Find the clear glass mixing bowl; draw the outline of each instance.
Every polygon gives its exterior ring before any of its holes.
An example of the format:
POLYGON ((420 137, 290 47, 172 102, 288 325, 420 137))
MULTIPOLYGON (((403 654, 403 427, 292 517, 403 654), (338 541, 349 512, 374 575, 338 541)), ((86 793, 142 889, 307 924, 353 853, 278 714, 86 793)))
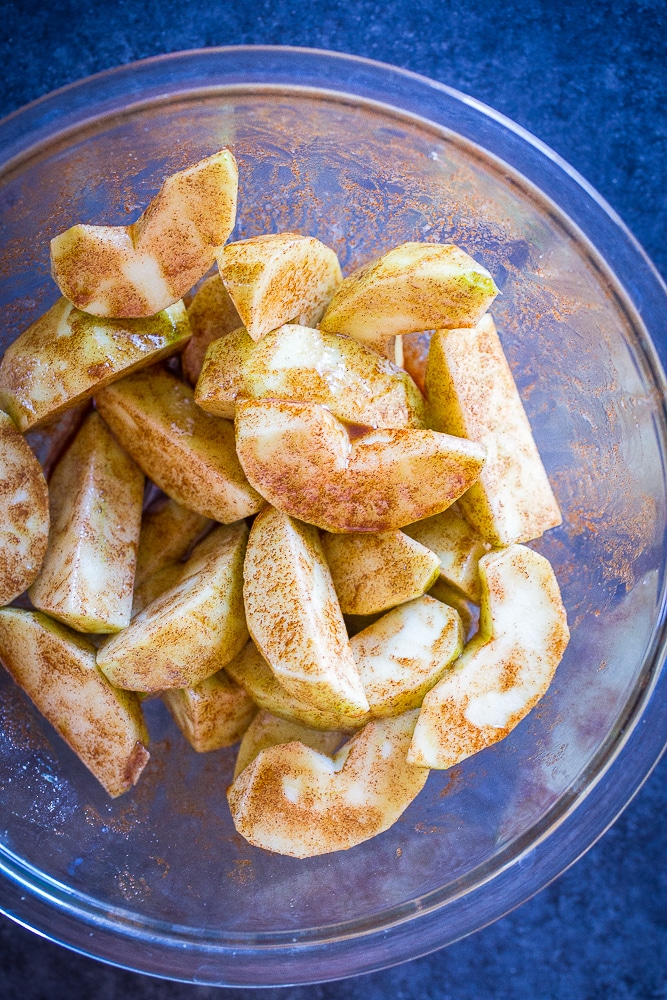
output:
POLYGON ((238 48, 178 54, 128 66, 73 85, 22 110, 0 124, 0 176, 2 345, 6 345, 58 297, 48 267, 48 239, 75 222, 126 223, 147 203, 165 175, 229 144, 239 161, 241 182, 237 238, 290 228, 315 235, 337 249, 345 270, 406 239, 447 240, 460 245, 488 267, 503 290, 493 310, 564 516, 564 525, 535 544, 557 568, 572 628, 572 642, 545 699, 509 738, 448 772, 432 774, 424 790, 391 831, 350 851, 300 862, 255 850, 235 834, 224 797, 233 764, 233 750, 199 756, 190 750, 158 701, 147 704, 153 759, 135 791, 112 803, 4 673, 0 677, 0 909, 23 924, 84 953, 137 970, 200 983, 255 985, 309 982, 364 972, 423 954, 479 928, 535 893, 577 858, 609 825, 649 773, 667 739, 667 700, 664 689, 665 384, 652 342, 664 328, 666 290, 639 247, 604 202, 559 158, 515 125, 469 98, 409 73, 347 56, 305 50, 238 48))

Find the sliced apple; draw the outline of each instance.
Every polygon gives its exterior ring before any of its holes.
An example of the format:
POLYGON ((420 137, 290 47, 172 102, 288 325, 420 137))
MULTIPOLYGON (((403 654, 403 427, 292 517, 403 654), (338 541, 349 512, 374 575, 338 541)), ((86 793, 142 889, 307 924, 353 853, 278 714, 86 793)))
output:
POLYGON ((485 540, 497 546, 536 539, 548 529, 561 523, 561 515, 533 437, 530 426, 491 316, 485 316, 475 329, 438 330, 431 341, 426 378, 430 424, 439 430, 480 442, 487 450, 487 461, 478 481, 461 500, 459 506, 466 520, 485 540))
POLYGON ((216 251, 225 243, 235 224, 238 178, 236 163, 230 151, 223 149, 188 168, 169 176, 140 218, 130 226, 75 225, 51 241, 51 267, 53 277, 64 296, 80 309, 99 317, 148 317, 179 300, 208 270, 215 261, 216 251))
POLYGON ((360 718, 357 713, 351 716, 337 711, 320 709, 309 703, 300 700, 290 693, 279 683, 269 665, 251 640, 238 655, 225 666, 225 672, 248 692, 256 704, 276 716, 300 723, 310 728, 325 730, 353 731, 362 727, 370 718, 368 713, 360 718))
POLYGON ((213 524, 212 520, 186 508, 167 497, 159 497, 144 514, 142 520, 135 576, 135 587, 168 564, 183 558, 194 544, 213 524))
POLYGON ((149 319, 135 320, 101 320, 75 309, 66 299, 60 299, 52 308, 25 331, 7 348, 0 366, 0 405, 10 414, 21 431, 25 432, 41 425, 93 395, 96 390, 142 367, 150 365, 178 351, 191 335, 184 304, 180 302, 149 319))
POLYGON ((221 670, 194 686, 162 692, 162 699, 167 706, 174 720, 194 750, 198 752, 209 752, 232 745, 240 740, 257 712, 257 707, 248 694, 221 670))
POLYGON ((49 528, 49 499, 46 481, 40 464, 9 416, 0 410, 0 604, 8 603, 18 596, 34 581, 41 567, 47 547, 49 528))
POLYGON ((390 611, 351 639, 351 646, 368 701, 371 715, 375 717, 395 716, 421 705, 425 695, 440 679, 451 664, 460 654, 463 647, 463 632, 460 618, 454 609, 429 596, 422 596, 390 611))
POLYGON ((130 623, 135 569, 143 500, 144 476, 140 469, 120 447, 98 414, 92 412, 54 471, 49 484, 50 520, 49 543, 42 567, 29 592, 35 607, 81 632, 103 633, 118 632, 130 623))
POLYGON ((451 328, 474 326, 486 311, 498 292, 490 273, 459 248, 450 244, 408 242, 398 246, 346 278, 333 296, 320 322, 321 329, 326 332, 343 334, 380 348, 391 337, 442 327, 451 328))
POLYGON ((441 575, 447 582, 456 587, 469 599, 477 603, 480 597, 480 585, 478 567, 479 560, 491 547, 468 524, 455 507, 451 507, 444 512, 405 527, 404 532, 436 554, 439 560, 441 575))
POLYGON ((96 667, 94 646, 83 637, 41 613, 3 607, 0 611, 0 658, 16 682, 112 797, 122 794, 136 783, 149 758, 148 737, 137 697, 133 693, 116 690, 96 667))
POLYGON ((445 510, 476 480, 484 461, 484 450, 472 442, 424 429, 403 428, 372 431, 352 441, 342 423, 323 405, 264 399, 238 402, 235 422, 238 457, 250 483, 277 509, 331 532, 360 531, 386 531, 445 510))
POLYGON ((298 699, 309 703, 325 711, 363 717, 369 708, 354 660, 333 584, 317 532, 312 526, 301 523, 272 508, 266 508, 255 519, 250 534, 244 568, 244 599, 248 628, 253 639, 281 684, 298 699))
POLYGON ((447 768, 507 736, 546 692, 569 639, 566 615, 553 569, 544 557, 524 546, 515 545, 489 553, 479 561, 482 592, 479 633, 467 644, 455 667, 425 696, 408 758, 413 763, 434 768, 447 768))
POLYGON ((438 577, 440 570, 440 563, 437 555, 399 530, 378 533, 323 534, 322 543, 342 612, 346 615, 372 615, 396 606, 424 594, 438 577))
POLYGON ((195 403, 192 389, 169 373, 158 368, 138 373, 108 387, 96 395, 96 405, 120 443, 155 484, 178 503, 206 517, 225 523, 233 522, 258 511, 265 503, 247 481, 236 455, 233 424, 203 412, 195 403))
POLYGON ((99 648, 97 660, 99 667, 113 684, 126 689, 147 692, 159 692, 169 689, 193 686, 217 672, 243 648, 248 638, 243 609, 243 563, 248 531, 245 522, 215 529, 218 546, 202 555, 194 553, 185 565, 177 583, 141 611, 124 631, 112 637, 99 648))
POLYGON ((199 377, 206 352, 212 342, 242 326, 242 322, 234 305, 226 290, 219 273, 207 277, 197 291, 187 309, 192 335, 181 356, 184 377, 194 386, 199 377))
POLYGON ((194 398, 203 409, 220 416, 233 417, 236 397, 255 398, 266 397, 323 404, 341 420, 366 427, 424 427, 424 404, 420 392, 406 373, 386 359, 350 338, 324 334, 317 330, 294 324, 286 324, 268 334, 255 346, 246 332, 240 330, 210 346, 194 398))
POLYGON ((335 252, 316 239, 291 232, 276 234, 268 234, 229 244, 221 249, 217 257, 219 270, 225 285, 251 338, 257 341, 266 333, 292 320, 307 326, 315 326, 343 276, 335 252))
POLYGON ((322 754, 332 756, 347 736, 342 731, 325 731, 311 728, 300 723, 275 716, 265 710, 260 710, 254 718, 244 733, 238 753, 233 776, 234 780, 258 755, 261 751, 270 747, 293 742, 298 742, 322 754))
POLYGON ((227 795, 235 827, 251 844, 281 854, 302 858, 348 849, 388 829, 395 822, 425 785, 429 770, 407 763, 406 754, 417 715, 415 711, 394 718, 372 721, 350 740, 331 758, 297 741, 264 749, 239 775, 228 790, 227 795))

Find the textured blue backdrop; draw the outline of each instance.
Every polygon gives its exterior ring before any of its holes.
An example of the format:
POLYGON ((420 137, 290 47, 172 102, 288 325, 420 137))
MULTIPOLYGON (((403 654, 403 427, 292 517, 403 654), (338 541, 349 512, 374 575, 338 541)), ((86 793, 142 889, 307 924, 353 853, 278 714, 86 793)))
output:
MULTIPOLYGON (((497 108, 547 142, 584 175, 616 208, 666 277, 667 49, 667 7, 663 0, 572 3, 461 0, 329 1, 239 0, 163 0, 148 6, 134 0, 41 3, 0 3, 0 116, 65 83, 118 64, 160 53, 212 45, 285 44, 332 48, 394 63, 463 90, 497 108)), ((377 1000, 385 997, 397 1000, 505 1000, 513 997, 595 1000, 667 998, 667 832, 667 764, 664 760, 617 823, 583 860, 540 895, 494 925, 444 951, 395 969, 344 982, 289 990, 270 990, 263 995, 298 1000, 377 1000)), ((103 966, 47 943, 0 917, 0 997, 4 1000, 57 1000, 61 998, 203 1000, 219 993, 215 989, 159 982, 103 966)), ((230 1000, 249 995, 249 990, 228 990, 230 1000)))

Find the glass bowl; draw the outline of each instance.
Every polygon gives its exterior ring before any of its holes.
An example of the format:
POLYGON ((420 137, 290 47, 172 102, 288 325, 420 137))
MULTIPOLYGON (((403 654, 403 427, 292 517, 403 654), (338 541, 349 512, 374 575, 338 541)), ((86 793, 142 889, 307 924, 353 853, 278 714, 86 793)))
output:
POLYGON ((24 925, 83 953, 142 972, 199 983, 242 985, 305 983, 365 972, 425 954, 487 924, 538 891, 582 854, 617 816, 655 764, 667 739, 664 660, 665 444, 664 380, 653 344, 665 316, 666 291, 639 246, 597 194, 551 151, 503 117, 459 93, 409 73, 345 55, 280 48, 230 48, 172 55, 127 66, 68 87, 16 113, 0 124, 0 209, 4 241, 0 285, 4 346, 53 302, 58 293, 49 276, 48 239, 77 221, 117 224, 132 221, 168 174, 228 144, 240 163, 240 206, 235 238, 290 228, 314 235, 337 250, 346 271, 405 239, 455 241, 489 268, 503 292, 492 309, 565 518, 562 526, 534 544, 555 566, 571 621, 572 641, 546 698, 507 739, 449 771, 432 773, 424 790, 389 832, 349 851, 299 862, 251 848, 233 830, 225 798, 235 751, 198 755, 191 751, 158 701, 146 705, 153 750, 150 764, 135 790, 112 803, 4 673, 0 676, 1 910, 24 925))

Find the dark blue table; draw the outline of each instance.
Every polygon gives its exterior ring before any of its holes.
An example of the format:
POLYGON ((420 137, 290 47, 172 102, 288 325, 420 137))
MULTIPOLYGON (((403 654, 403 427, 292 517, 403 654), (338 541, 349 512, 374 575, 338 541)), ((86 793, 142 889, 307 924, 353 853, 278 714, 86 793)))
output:
MULTIPOLYGON (((149 6, 130 0, 113 3, 19 0, 0 4, 0 115, 68 82, 109 67, 159 53, 212 45, 245 44, 287 44, 336 49, 390 62, 434 78, 477 97, 517 121, 552 146, 608 199, 667 277, 667 198, 667 7, 662 0, 629 0, 502 3, 485 0, 397 0, 393 4, 359 0, 307 4, 304 0, 216 0, 162 0, 149 6)), ((392 970, 345 982, 267 993, 302 1000, 399 998, 403 1000, 492 1000, 667 998, 667 762, 663 761, 614 827, 574 868, 518 911, 451 948, 392 970)), ((58 1000, 62 998, 201 1000, 219 994, 212 988, 164 983, 100 965, 46 942, 0 917, 0 997, 4 1000, 58 1000)), ((667 365, 667 316, 665 342, 658 346, 667 365)), ((249 991, 229 990, 230 999, 248 995, 249 991)))

